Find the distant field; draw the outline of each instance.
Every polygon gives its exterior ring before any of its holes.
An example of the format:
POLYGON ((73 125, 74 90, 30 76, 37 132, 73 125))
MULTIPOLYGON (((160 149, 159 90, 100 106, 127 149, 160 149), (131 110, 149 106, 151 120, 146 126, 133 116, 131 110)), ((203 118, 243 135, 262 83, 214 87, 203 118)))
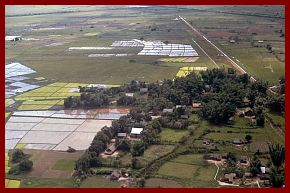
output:
MULTIPOLYGON (((187 21, 192 22, 193 26, 205 34, 209 40, 213 42, 226 53, 244 69, 256 78, 268 81, 273 84, 277 83, 279 77, 285 74, 285 38, 281 36, 280 29, 283 34, 285 30, 284 19, 278 18, 271 18, 280 16, 284 17, 284 8, 280 6, 254 6, 249 9, 242 6, 229 7, 227 6, 217 6, 215 7, 203 6, 196 8, 200 11, 195 10, 195 14, 189 13, 183 13, 187 17, 187 21), (268 44, 272 46, 273 53, 271 53, 265 48, 268 44), (256 14, 261 14, 265 17, 255 17, 256 14), (228 14, 217 13, 218 10, 223 11, 228 14), (229 43, 233 38, 236 42, 234 43, 229 43), (257 43, 257 41, 263 41, 261 44, 257 43), (276 11, 276 15, 272 14, 276 11), (246 15, 238 15, 241 13, 246 15)), ((205 49, 214 60, 222 62, 216 54, 209 48, 205 49)), ((201 46, 205 45, 201 40, 201 46)))
POLYGON ((105 8, 110 10, 110 16, 103 16, 105 12, 101 9, 88 7, 86 8, 81 8, 82 11, 76 13, 74 8, 70 7, 67 11, 71 11, 71 13, 62 13, 64 10, 60 7, 55 6, 46 10, 43 6, 33 11, 37 14, 23 17, 17 16, 17 9, 20 13, 27 14, 27 12, 20 7, 15 10, 11 8, 7 8, 7 15, 14 15, 14 17, 6 17, 6 34, 13 34, 17 32, 22 34, 25 40, 15 43, 6 42, 6 63, 13 61, 18 61, 30 67, 38 72, 40 76, 50 79, 54 79, 60 81, 65 81, 89 83, 121 84, 136 79, 151 82, 168 78, 172 79, 178 71, 180 66, 187 65, 214 67, 210 61, 196 45, 192 42, 191 37, 187 32, 188 28, 179 21, 172 21, 176 17, 173 10, 168 10, 165 8, 159 8, 161 12, 166 12, 162 16, 149 13, 145 13, 141 15, 133 9, 105 8), (171 62, 162 62, 162 65, 158 60, 164 56, 138 56, 137 53, 142 49, 138 48, 117 48, 112 50, 80 50, 68 51, 68 47, 83 46, 110 46, 114 41, 119 40, 134 39, 138 39, 142 38, 147 41, 167 41, 170 43, 191 44, 200 56, 197 62, 192 63, 196 58, 188 60, 189 63, 180 63, 178 58, 172 66, 171 62), (133 56, 124 57, 96 58, 89 58, 88 54, 107 53, 120 53, 133 54, 133 56), (55 13, 52 21, 46 14, 48 13, 55 13), (91 15, 97 18, 90 18, 91 15), (156 27, 156 31, 151 29, 156 27), (119 16, 123 13, 122 17, 119 16))

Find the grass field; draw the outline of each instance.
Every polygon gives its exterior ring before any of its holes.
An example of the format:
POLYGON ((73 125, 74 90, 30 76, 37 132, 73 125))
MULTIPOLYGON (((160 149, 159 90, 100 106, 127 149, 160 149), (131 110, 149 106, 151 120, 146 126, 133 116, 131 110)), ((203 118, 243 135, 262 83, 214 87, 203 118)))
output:
POLYGON ((162 165, 158 172, 160 175, 169 177, 174 179, 184 187, 217 187, 217 182, 213 179, 217 169, 216 166, 212 165, 208 165, 208 164, 204 162, 202 154, 189 154, 187 155, 181 155, 174 159, 162 165))
POLYGON ((274 124, 278 124, 282 126, 283 127, 285 127, 285 117, 284 119, 283 115, 277 113, 269 112, 267 113, 270 118, 276 123, 274 124))
POLYGON ((164 179, 156 178, 151 178, 147 180, 146 179, 145 187, 152 188, 181 188, 182 186, 177 182, 173 180, 164 179))
POLYGON ((194 173, 197 171, 198 167, 193 165, 179 163, 171 162, 166 162, 165 164, 161 166, 162 167, 158 170, 158 174, 164 175, 167 176, 171 176, 179 178, 192 178, 194 173))
POLYGON ((203 155, 201 154, 190 154, 186 155, 183 155, 179 156, 176 158, 171 161, 173 162, 187 164, 199 165, 203 165, 204 164, 203 155))
POLYGON ((187 135, 188 133, 188 131, 186 130, 177 130, 166 128, 165 130, 164 128, 160 134, 161 140, 166 140, 174 142, 179 142, 182 137, 187 135))
POLYGON ((174 146, 172 145, 152 145, 147 149, 146 149, 143 156, 138 157, 138 161, 139 160, 144 164, 145 164, 158 158, 171 152, 174 148, 174 146))
POLYGON ((89 177, 82 182, 80 187, 83 188, 119 188, 120 186, 119 182, 115 181, 111 181, 110 179, 105 176, 92 176, 94 177, 89 177))
POLYGON ((66 179, 48 178, 26 178, 21 180, 20 188, 73 188, 73 179, 66 179))
POLYGON ((73 171, 73 170, 75 166, 75 160, 71 159, 61 159, 57 160, 55 164, 52 168, 52 169, 57 170, 69 171, 73 171))

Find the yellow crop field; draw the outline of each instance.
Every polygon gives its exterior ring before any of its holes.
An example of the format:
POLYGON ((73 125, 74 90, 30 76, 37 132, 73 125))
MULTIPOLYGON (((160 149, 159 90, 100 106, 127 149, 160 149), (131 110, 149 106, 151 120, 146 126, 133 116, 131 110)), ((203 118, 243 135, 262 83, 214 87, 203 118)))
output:
POLYGON ((24 149, 26 145, 27 144, 19 143, 18 143, 15 148, 16 149, 24 149))
POLYGON ((5 173, 8 173, 9 169, 10 171, 9 162, 9 157, 7 153, 5 153, 5 173))
POLYGON ((194 71, 193 67, 181 67, 178 72, 177 71, 176 77, 185 77, 190 73, 194 71))
POLYGON ((61 100, 52 100, 38 101, 34 101, 28 100, 30 101, 25 101, 21 104, 26 105, 54 105, 60 101, 61 100))
POLYGON ((20 186, 20 181, 19 180, 15 180, 5 179, 5 188, 19 188, 20 186))
POLYGON ((185 77, 192 72, 196 72, 205 71, 207 70, 207 67, 181 67, 178 72, 177 71, 176 77, 185 77))
POLYGON ((78 86, 86 86, 86 84, 76 83, 63 83, 57 82, 34 90, 21 94, 15 98, 17 99, 15 100, 37 100, 56 99, 61 99, 65 98, 69 96, 78 96, 81 94, 71 91, 74 88, 78 88, 78 86))
POLYGON ((7 118, 11 113, 12 112, 5 112, 5 118, 7 118))
POLYGON ((199 58, 200 57, 178 57, 176 58, 160 58, 159 61, 166 62, 181 63, 192 63, 196 62, 199 58))
POLYGON ((55 105, 63 105, 63 99, 64 99, 70 96, 80 96, 80 94, 77 90, 79 86, 85 86, 88 84, 74 83, 65 83, 57 82, 46 86, 18 95, 18 96, 14 98, 19 101, 23 101, 23 102, 18 109, 19 110, 46 110, 51 108, 55 105))

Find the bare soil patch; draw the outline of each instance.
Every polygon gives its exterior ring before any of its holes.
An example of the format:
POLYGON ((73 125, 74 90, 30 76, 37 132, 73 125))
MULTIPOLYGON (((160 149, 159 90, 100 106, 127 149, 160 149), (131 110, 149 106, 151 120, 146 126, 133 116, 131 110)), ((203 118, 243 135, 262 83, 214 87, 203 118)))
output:
POLYGON ((78 151, 74 153, 61 152, 55 151, 34 150, 29 150, 25 149, 24 152, 31 155, 31 158, 30 158, 33 162, 33 167, 32 171, 28 174, 29 177, 48 178, 70 178, 73 171, 64 171, 52 169, 55 164, 57 160, 64 159, 72 159, 77 160, 83 153, 83 151, 78 151))

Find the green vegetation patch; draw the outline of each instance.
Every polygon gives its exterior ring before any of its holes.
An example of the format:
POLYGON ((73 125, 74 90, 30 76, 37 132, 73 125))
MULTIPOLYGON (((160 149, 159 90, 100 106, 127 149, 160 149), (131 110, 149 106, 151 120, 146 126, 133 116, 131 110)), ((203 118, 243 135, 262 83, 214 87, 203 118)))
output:
POLYGON ((152 145, 147 149, 146 149, 143 156, 137 158, 140 160, 140 161, 144 163, 144 162, 147 163, 156 159, 171 152, 174 148, 174 146, 172 145, 152 145))
POLYGON ((19 188, 20 186, 20 181, 19 180, 15 180, 5 179, 5 188, 19 188))
POLYGON ((159 174, 167 176, 171 176, 179 178, 192 178, 194 173, 195 173, 198 168, 198 166, 194 165, 185 164, 172 162, 168 162, 163 165, 162 165, 158 171, 159 174))
POLYGON ((179 142, 182 137, 187 135, 188 133, 188 131, 186 130, 177 130, 166 128, 165 130, 164 128, 160 134, 161 140, 165 140, 175 142, 179 142))
POLYGON ((72 171, 74 169, 75 165, 75 160, 71 159, 60 159, 58 160, 57 160, 55 164, 52 168, 52 169, 66 171, 72 171))
POLYGON ((186 164, 197 165, 202 165, 204 164, 203 155, 201 154, 189 154, 187 155, 181 155, 171 161, 173 162, 186 164))
POLYGON ((80 188, 119 188, 120 186, 121 185, 117 182, 119 181, 113 181, 108 178, 108 177, 102 175, 100 176, 94 176, 86 178, 81 184, 80 188))
POLYGON ((173 180, 164 179, 156 178, 151 178, 147 180, 146 179, 145 187, 152 188, 181 188, 182 186, 177 182, 173 180))
POLYGON ((74 187, 73 183, 73 179, 65 179, 43 178, 28 178, 21 180, 21 182, 20 187, 23 188, 72 188, 74 187))

